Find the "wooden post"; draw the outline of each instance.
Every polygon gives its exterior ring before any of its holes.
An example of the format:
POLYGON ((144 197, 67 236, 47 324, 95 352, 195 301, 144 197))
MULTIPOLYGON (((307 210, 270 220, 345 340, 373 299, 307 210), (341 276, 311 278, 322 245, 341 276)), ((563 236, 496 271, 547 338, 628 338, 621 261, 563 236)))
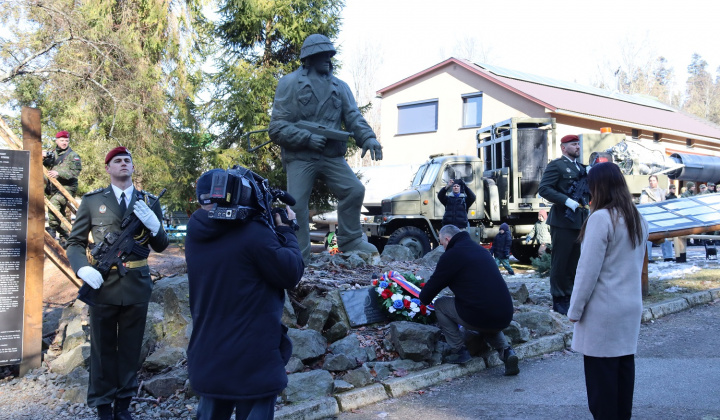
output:
POLYGON ((28 221, 27 228, 27 253, 25 286, 23 342, 22 357, 19 373, 22 376, 32 369, 40 367, 42 354, 42 302, 43 294, 44 242, 44 187, 42 166, 41 117, 40 110, 33 108, 23 107, 21 113, 21 120, 23 136, 23 149, 30 152, 28 221))

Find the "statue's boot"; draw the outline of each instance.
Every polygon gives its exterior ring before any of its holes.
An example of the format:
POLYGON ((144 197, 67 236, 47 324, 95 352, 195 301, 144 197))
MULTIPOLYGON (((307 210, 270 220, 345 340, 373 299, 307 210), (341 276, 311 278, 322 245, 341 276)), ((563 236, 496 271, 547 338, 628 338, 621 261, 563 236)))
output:
POLYGON ((379 254, 379 253, 376 247, 368 242, 361 236, 346 243, 341 243, 345 241, 338 240, 338 247, 341 252, 345 252, 356 251, 363 252, 371 254, 379 254))

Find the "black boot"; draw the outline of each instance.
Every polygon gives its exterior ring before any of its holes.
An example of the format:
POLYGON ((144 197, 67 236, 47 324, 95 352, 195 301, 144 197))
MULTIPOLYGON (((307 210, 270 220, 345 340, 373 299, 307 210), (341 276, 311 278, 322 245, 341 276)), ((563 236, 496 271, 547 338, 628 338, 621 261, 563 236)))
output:
POLYGON ((98 419, 101 420, 114 420, 113 417, 113 409, 111 405, 109 404, 103 404, 105 405, 101 405, 97 406, 98 415, 98 419))
POLYGON ((54 240, 56 236, 56 230, 52 228, 48 227, 45 228, 45 229, 54 240))
POLYGON ((126 397, 128 398, 117 399, 115 400, 114 409, 114 420, 132 420, 133 418, 129 411, 129 407, 132 397, 126 397))
POLYGON ((464 346, 459 349, 451 351, 451 353, 447 356, 446 361, 447 363, 458 364, 463 364, 471 360, 471 357, 466 347, 464 346))
POLYGON ((509 346, 501 350, 498 350, 505 365, 505 376, 513 376, 519 374, 520 371, 518 366, 519 358, 511 347, 509 346))
POLYGON ((686 253, 681 253, 680 255, 676 257, 675 262, 678 263, 686 263, 687 261, 686 257, 686 253))

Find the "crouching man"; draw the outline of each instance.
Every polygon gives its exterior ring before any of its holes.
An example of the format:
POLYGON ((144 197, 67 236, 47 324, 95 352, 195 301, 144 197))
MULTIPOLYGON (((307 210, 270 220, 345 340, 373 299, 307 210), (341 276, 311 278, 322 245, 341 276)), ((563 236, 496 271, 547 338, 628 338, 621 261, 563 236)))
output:
POLYGON ((452 353, 447 360, 452 363, 464 363, 472 359, 465 345, 463 333, 458 326, 464 327, 467 331, 480 334, 498 353, 505 366, 505 375, 515 375, 519 373, 518 358, 502 332, 511 322, 514 310, 511 297, 506 284, 495 262, 489 252, 473 241, 467 232, 462 231, 453 225, 446 225, 439 232, 440 243, 445 249, 445 253, 440 257, 435 271, 421 291, 419 298, 423 304, 428 305, 445 287, 449 287, 456 297, 439 297, 434 304, 439 326, 452 349, 452 353))
MULTIPOLYGON (((193 320, 193 329, 187 352, 189 376, 192 388, 200 397, 197 420, 229 420, 235 409, 235 419, 273 420, 276 397, 286 386, 288 381, 285 366, 292 352, 292 346, 286 334, 287 329, 281 322, 286 289, 293 289, 301 279, 304 268, 302 257, 294 231, 279 215, 274 215, 274 227, 258 216, 235 220, 213 219, 209 212, 214 206, 210 198, 213 175, 224 173, 222 169, 214 169, 203 174, 197 181, 196 192, 201 208, 194 213, 188 223, 185 250, 188 274, 190 307, 193 320)), ((296 215, 288 208, 288 220, 292 222, 296 215)))

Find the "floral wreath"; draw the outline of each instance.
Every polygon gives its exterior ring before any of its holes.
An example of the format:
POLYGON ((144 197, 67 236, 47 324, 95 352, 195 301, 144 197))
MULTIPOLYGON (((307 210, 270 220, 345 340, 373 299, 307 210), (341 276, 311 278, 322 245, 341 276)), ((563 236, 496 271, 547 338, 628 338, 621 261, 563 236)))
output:
POLYGON ((409 321, 427 324, 435 322, 435 317, 433 305, 423 305, 418 298, 421 288, 425 286, 423 279, 415 276, 411 273, 407 273, 401 274, 396 271, 390 271, 382 274, 381 278, 373 278, 372 283, 375 288, 380 305, 386 309, 388 317, 392 320, 399 321, 409 321))

